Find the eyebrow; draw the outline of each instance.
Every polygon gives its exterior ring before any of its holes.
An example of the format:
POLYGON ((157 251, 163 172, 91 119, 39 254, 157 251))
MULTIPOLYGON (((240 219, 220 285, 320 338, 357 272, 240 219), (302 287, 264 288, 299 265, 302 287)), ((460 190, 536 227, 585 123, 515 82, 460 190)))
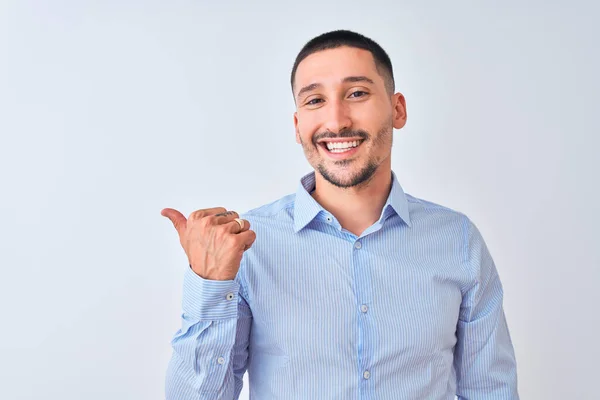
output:
MULTIPOLYGON (((343 83, 353 82, 367 82, 371 84, 375 84, 373 80, 365 76, 349 76, 343 79, 343 83)), ((313 83, 304 87, 298 92, 297 97, 298 99, 304 94, 311 91, 323 86, 321 83, 313 83)))

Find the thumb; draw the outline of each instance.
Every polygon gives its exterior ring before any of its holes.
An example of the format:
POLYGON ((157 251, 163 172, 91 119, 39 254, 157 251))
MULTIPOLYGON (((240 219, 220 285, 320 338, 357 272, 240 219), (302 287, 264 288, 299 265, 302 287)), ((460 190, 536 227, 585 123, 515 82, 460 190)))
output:
POLYGON ((177 210, 170 208, 166 208, 161 211, 161 215, 169 219, 173 224, 175 228, 180 236, 186 228, 187 224, 187 220, 183 214, 177 210))

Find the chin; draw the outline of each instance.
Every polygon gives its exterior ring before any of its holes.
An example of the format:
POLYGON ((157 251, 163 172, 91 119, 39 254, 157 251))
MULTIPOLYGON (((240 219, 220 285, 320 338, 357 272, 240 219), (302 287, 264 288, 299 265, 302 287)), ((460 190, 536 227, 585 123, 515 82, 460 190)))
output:
POLYGON ((324 179, 333 185, 342 188, 346 188, 359 185, 370 179, 373 175, 376 169, 376 167, 370 164, 362 168, 349 167, 348 168, 336 166, 329 168, 325 168, 323 164, 319 164, 316 169, 324 179))

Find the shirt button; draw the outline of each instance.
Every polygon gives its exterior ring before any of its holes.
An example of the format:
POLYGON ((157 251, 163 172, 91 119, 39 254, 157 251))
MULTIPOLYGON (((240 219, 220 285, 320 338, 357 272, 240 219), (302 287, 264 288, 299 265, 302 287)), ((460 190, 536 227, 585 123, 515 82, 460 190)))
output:
POLYGON ((327 216, 326 219, 330 224, 332 221, 332 217, 331 216, 327 216))
POLYGON ((368 311, 368 306, 364 304, 362 305, 361 306, 361 310, 364 314, 365 313, 368 311))
POLYGON ((221 365, 225 363, 225 359, 223 357, 219 357, 217 360, 218 364, 222 364, 221 365))
POLYGON ((226 295, 226 299, 228 300, 232 300, 234 298, 234 294, 233 293, 229 293, 226 295))
POLYGON ((364 379, 369 379, 371 375, 369 371, 367 370, 365 371, 364 371, 363 375, 364 379))
POLYGON ((359 241, 357 241, 354 246, 356 249, 360 249, 362 246, 361 242, 359 241))

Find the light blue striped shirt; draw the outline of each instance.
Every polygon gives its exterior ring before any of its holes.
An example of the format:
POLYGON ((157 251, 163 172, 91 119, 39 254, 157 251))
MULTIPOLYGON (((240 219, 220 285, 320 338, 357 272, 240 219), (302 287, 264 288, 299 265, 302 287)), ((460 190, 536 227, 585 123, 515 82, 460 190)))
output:
POLYGON ((245 252, 235 281, 214 281, 203 279, 187 268, 184 279, 182 326, 171 341, 173 352, 166 376, 166 400, 217 399, 239 399, 244 373, 248 370, 250 399, 280 399, 399 400, 436 399, 505 400, 518 399, 515 356, 502 305, 503 291, 497 270, 480 232, 467 216, 457 211, 405 194, 393 171, 391 191, 378 221, 358 236, 342 228, 334 216, 319 205, 310 194, 316 185, 314 171, 301 179, 297 192, 243 214, 257 235, 255 243, 245 252))

